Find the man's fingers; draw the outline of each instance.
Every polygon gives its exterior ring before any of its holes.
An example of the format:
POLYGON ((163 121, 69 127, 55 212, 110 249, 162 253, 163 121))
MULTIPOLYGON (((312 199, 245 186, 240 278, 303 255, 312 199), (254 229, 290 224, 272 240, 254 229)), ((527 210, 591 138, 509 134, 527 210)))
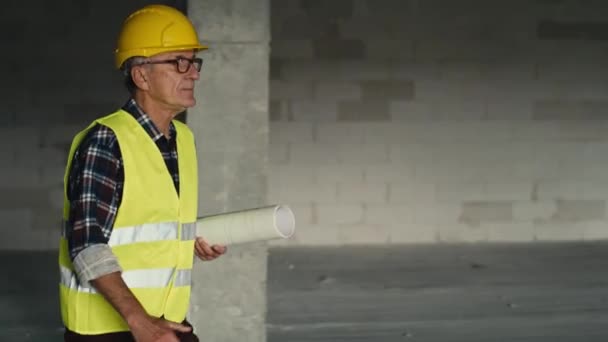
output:
POLYGON ((219 245, 214 245, 211 247, 217 254, 221 255, 225 253, 227 249, 227 247, 219 245))
POLYGON ((196 253, 199 257, 204 259, 205 258, 204 251, 203 252, 201 245, 200 247, 198 241, 196 241, 195 244, 195 249, 196 253))
POLYGON ((200 246, 200 251, 204 254, 211 254, 215 253, 211 250, 211 248, 205 240, 201 238, 198 238, 197 240, 197 244, 199 248, 200 246))
POLYGON ((210 246, 208 242, 201 237, 197 237, 195 244, 195 251, 198 257, 204 260, 213 260, 226 253, 228 247, 220 245, 216 245, 210 246))
POLYGON ((196 243, 196 248, 200 255, 198 255, 204 258, 205 257, 209 258, 210 257, 214 258, 218 256, 216 252, 201 238, 197 238, 196 243))
POLYGON ((165 325, 169 328, 176 331, 186 333, 191 331, 192 329, 191 327, 181 324, 165 320, 165 325))

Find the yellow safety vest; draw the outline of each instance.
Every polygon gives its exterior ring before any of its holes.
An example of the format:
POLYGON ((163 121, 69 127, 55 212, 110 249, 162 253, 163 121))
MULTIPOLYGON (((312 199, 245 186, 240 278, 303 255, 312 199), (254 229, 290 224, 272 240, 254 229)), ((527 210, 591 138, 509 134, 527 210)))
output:
MULTIPOLYGON (((122 277, 149 315, 162 317, 178 323, 184 320, 188 311, 191 288, 191 273, 194 255, 195 222, 197 215, 197 165, 193 133, 182 123, 173 120, 177 133, 178 164, 180 183, 180 193, 178 197, 173 181, 158 147, 134 117, 122 110, 97 120, 73 139, 65 175, 63 220, 67 223, 69 212, 69 202, 67 198, 67 186, 70 163, 77 148, 89 129, 97 123, 109 127, 116 134, 123 159, 124 185, 122 199, 108 243, 123 270, 122 277)), ((109 303, 88 283, 81 283, 74 271, 70 258, 66 239, 63 235, 60 242, 59 262, 61 279, 60 284, 60 298, 62 319, 67 329, 82 334, 98 334, 130 330, 125 321, 109 303)))

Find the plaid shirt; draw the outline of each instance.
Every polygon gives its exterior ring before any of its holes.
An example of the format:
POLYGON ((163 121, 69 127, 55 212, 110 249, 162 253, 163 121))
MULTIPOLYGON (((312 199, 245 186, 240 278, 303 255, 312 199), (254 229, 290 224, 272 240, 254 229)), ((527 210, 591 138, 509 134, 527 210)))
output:
MULTIPOLYGON (((110 128, 102 125, 96 125, 88 132, 75 152, 69 173, 67 195, 70 205, 69 218, 66 227, 66 235, 71 259, 73 260, 79 252, 90 246, 98 244, 107 244, 112 231, 118 209, 121 202, 124 183, 124 171, 121 153, 116 136, 110 128)), ((166 138, 153 123, 148 115, 141 110, 132 98, 121 108, 133 115, 156 144, 162 155, 168 170, 172 176, 177 191, 179 194, 179 177, 177 157, 176 136, 177 132, 173 124, 170 125, 170 139, 166 138)))

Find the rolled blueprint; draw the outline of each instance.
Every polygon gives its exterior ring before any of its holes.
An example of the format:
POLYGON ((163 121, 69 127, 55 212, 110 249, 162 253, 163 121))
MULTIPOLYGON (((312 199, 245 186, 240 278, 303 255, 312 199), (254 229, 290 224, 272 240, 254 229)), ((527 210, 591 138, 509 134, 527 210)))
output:
POLYGON ((284 205, 274 205, 272 206, 227 213, 204 217, 198 219, 196 228, 197 236, 203 237, 210 245, 228 245, 285 238, 291 237, 295 231, 295 218, 290 208, 284 205))

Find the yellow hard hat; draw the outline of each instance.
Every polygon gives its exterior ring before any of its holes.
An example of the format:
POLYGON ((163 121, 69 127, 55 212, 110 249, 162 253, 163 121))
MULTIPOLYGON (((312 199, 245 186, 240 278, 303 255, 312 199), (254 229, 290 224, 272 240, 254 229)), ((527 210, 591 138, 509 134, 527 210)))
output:
POLYGON ((176 9, 165 5, 149 5, 132 13, 125 21, 118 38, 117 47, 115 51, 115 64, 118 69, 129 58, 137 56, 147 57, 161 53, 171 51, 194 50, 198 51, 209 48, 200 43, 195 29, 189 19, 182 13, 176 9))

